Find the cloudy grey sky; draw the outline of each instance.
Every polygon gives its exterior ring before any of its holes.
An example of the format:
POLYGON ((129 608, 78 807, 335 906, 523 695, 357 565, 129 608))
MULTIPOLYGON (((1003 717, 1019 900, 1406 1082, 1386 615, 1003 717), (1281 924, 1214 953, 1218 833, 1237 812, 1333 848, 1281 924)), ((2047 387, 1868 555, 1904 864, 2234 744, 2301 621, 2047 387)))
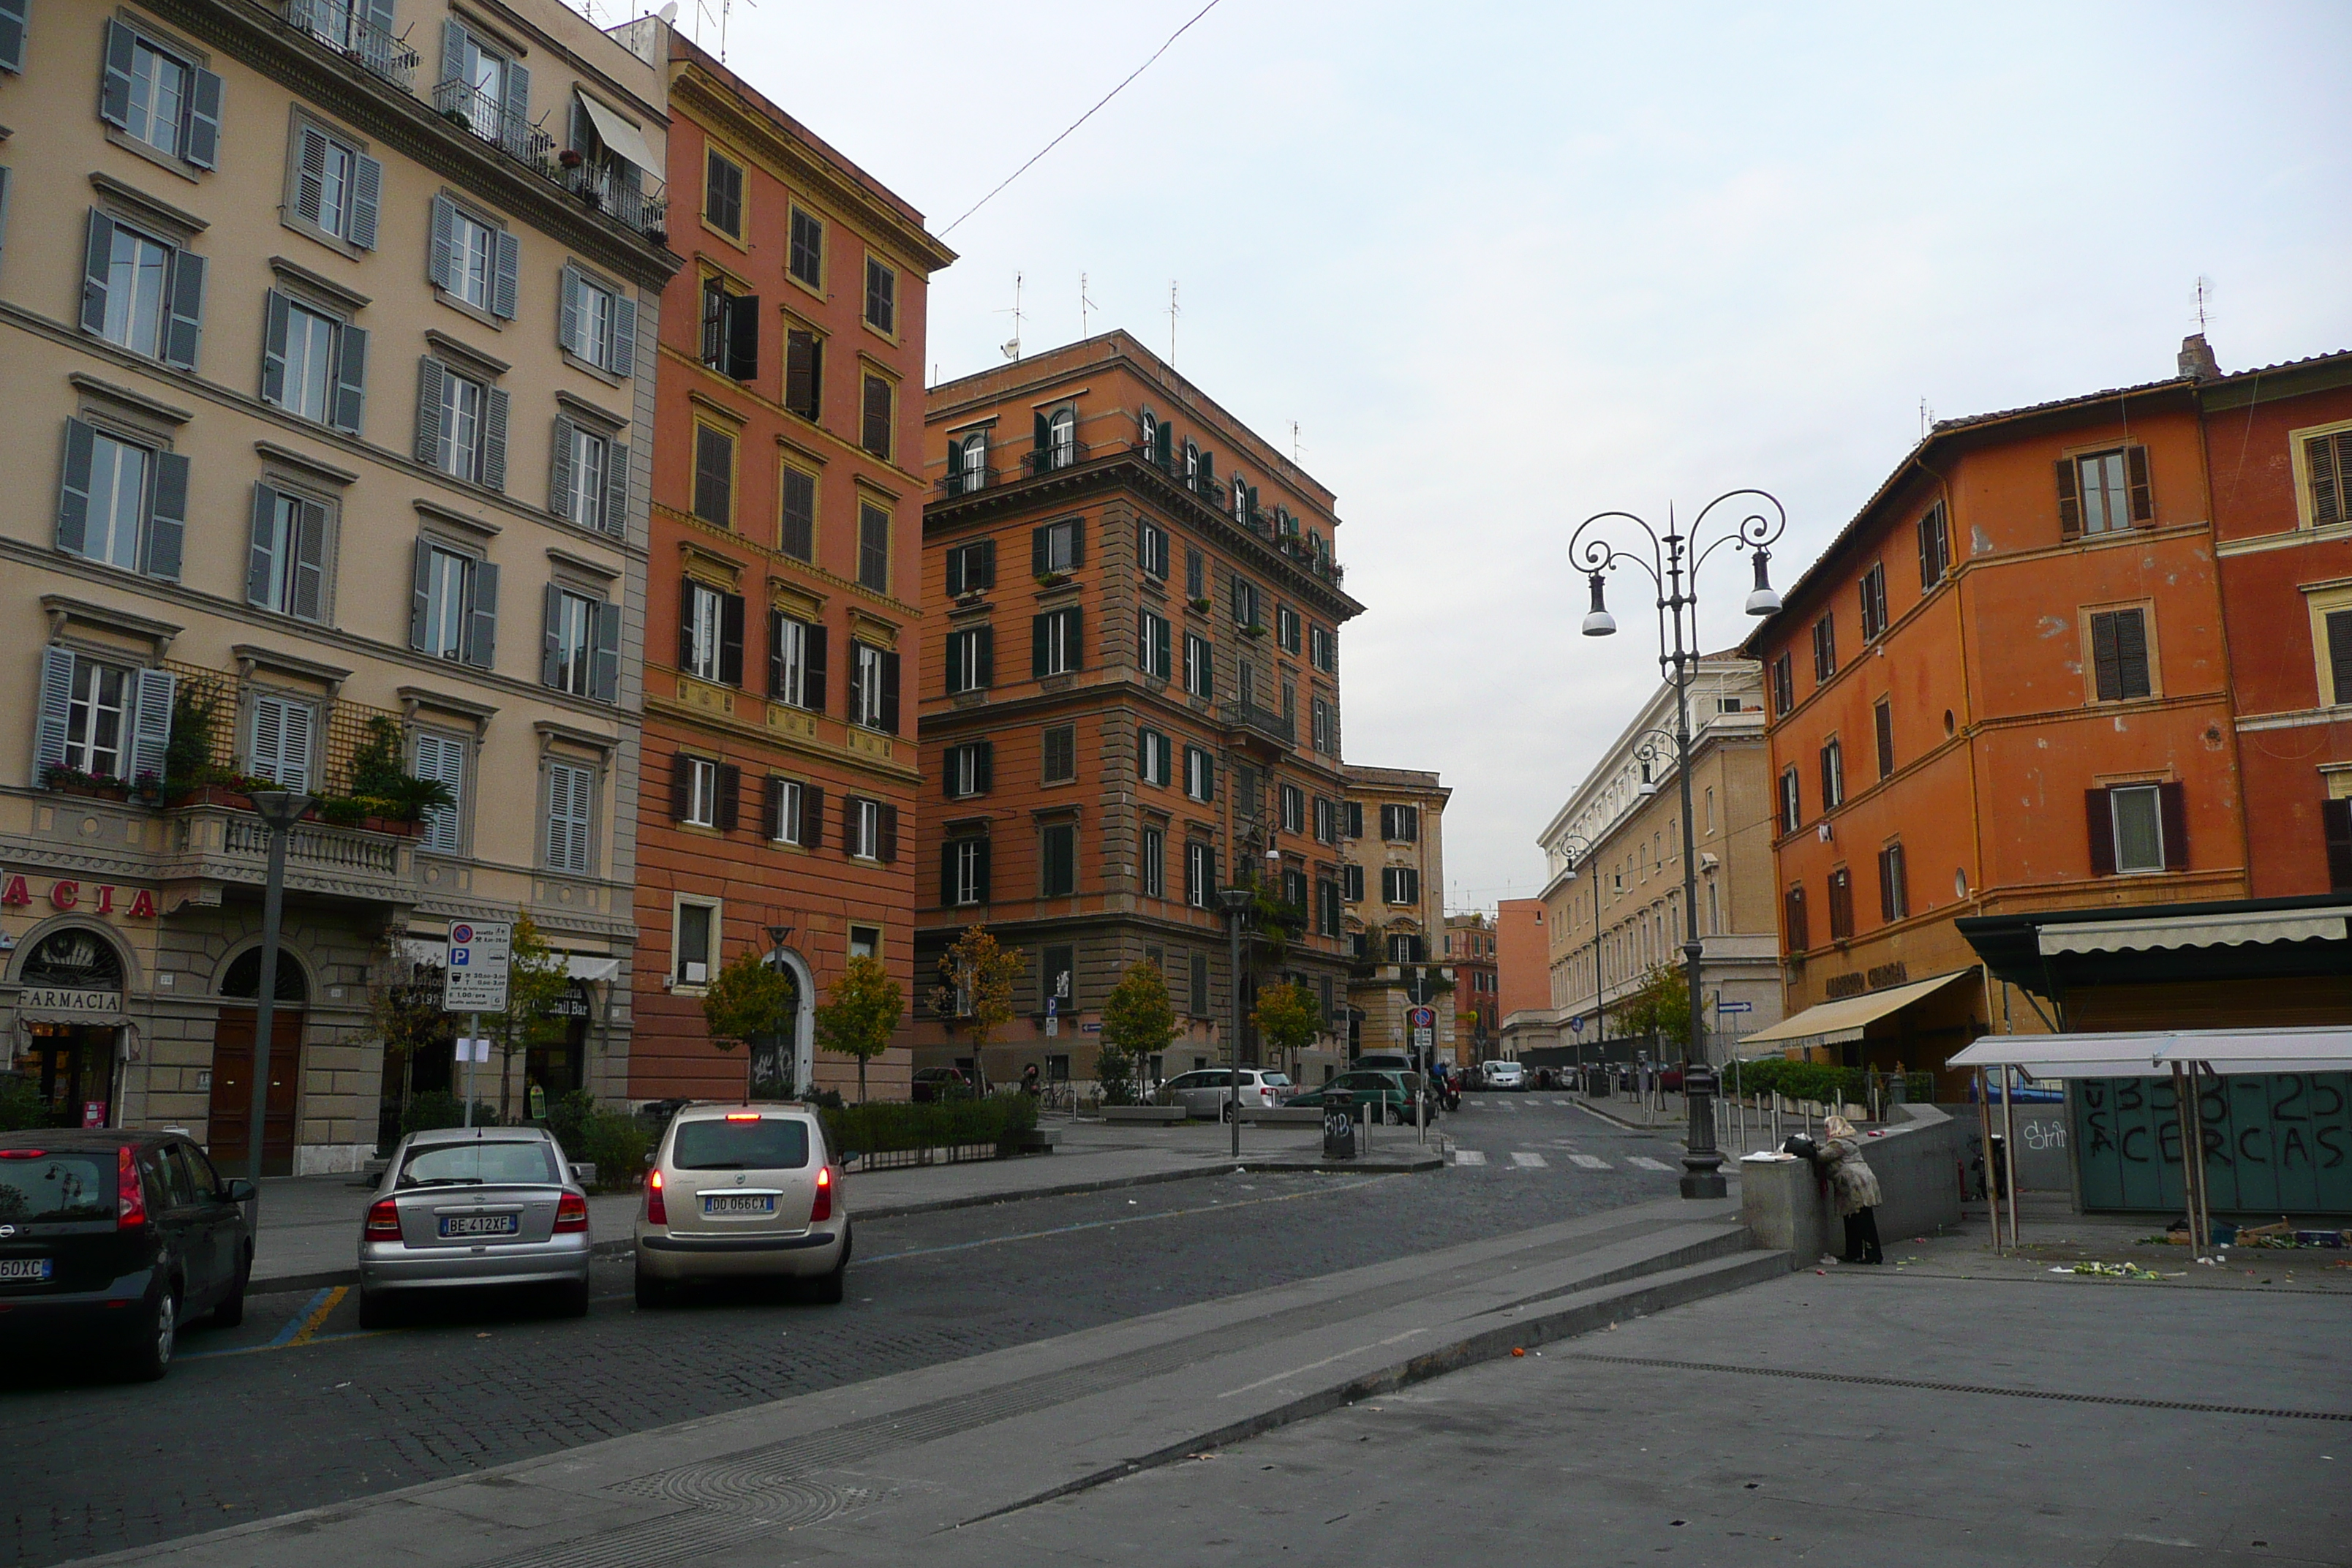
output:
MULTIPOLYGON (((1342 637, 1349 759, 1438 770, 1455 789, 1445 843, 1450 903, 1478 907, 1538 888, 1537 833, 1658 676, 1645 625, 1587 644, 1563 548, 1577 519, 1609 507, 1657 514, 1748 483, 1780 494, 1792 516, 1780 580, 1791 579, 1919 436, 1922 402, 1945 417, 2168 375, 2202 275, 2213 280, 2210 337, 2225 369, 2352 347, 2352 6, 2278 4, 1770 7, 1223 0, 1124 94, 950 237, 962 258, 933 282, 929 357, 947 377, 998 363, 1021 271, 1031 352, 1079 336, 1082 272, 1095 331, 1119 324, 1164 351, 1170 280, 1181 284, 1178 368, 1272 440, 1299 439, 1304 466, 1339 494, 1349 587, 1369 608, 1342 637)), ((1143 60, 1202 0, 1040 7, 736 0, 729 63, 944 226, 1143 60)), ((1739 561, 1723 561, 1704 620, 1716 645, 1741 635, 1739 561)))

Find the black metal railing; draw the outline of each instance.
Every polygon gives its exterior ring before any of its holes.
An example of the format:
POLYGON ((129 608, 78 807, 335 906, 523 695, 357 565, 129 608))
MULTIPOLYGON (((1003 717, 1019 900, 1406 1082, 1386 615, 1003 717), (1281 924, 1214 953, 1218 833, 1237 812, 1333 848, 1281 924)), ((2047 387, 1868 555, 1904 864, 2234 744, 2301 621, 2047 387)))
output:
POLYGON ((562 173, 555 176, 590 210, 605 212, 623 226, 640 233, 667 235, 667 200, 665 193, 646 194, 638 185, 635 172, 611 161, 583 157, 578 153, 567 151, 555 155, 562 173))
POLYGON ((376 76, 411 92, 419 56, 399 38, 368 22, 350 0, 287 0, 285 17, 289 26, 335 49, 376 76))
POLYGON ((1028 470, 1033 475, 1038 475, 1075 466, 1087 458, 1088 449, 1087 443, 1073 438, 1055 442, 1028 453, 1025 459, 1028 470))
POLYGON ((1223 704, 1223 716, 1227 728, 1252 731, 1288 746, 1296 745, 1296 725, 1293 720, 1249 701, 1238 700, 1223 704))
POLYGON ((516 112, 462 79, 447 79, 436 86, 432 100, 435 110, 544 178, 566 184, 567 172, 559 170, 554 161, 552 137, 516 112))
POLYGON ((977 492, 995 483, 998 471, 992 466, 964 467, 950 469, 939 482, 941 496, 950 499, 977 492))

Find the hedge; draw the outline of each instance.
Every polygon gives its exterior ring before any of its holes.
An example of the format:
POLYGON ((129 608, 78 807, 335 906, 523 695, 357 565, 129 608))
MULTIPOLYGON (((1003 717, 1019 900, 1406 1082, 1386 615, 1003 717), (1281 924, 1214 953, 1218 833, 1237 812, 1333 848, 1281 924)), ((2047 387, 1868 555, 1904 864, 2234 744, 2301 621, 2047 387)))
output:
MULTIPOLYGON (((1869 1070, 1766 1058, 1725 1068, 1719 1075, 1725 1091, 1757 1096, 1777 1093, 1790 1100, 1867 1105, 1869 1070)), ((1915 1071, 1905 1075, 1909 1100, 1924 1103, 1933 1100, 1933 1074, 1915 1071)), ((1881 1079, 1891 1079, 1893 1074, 1880 1074, 1881 1079)))
POLYGON ((874 1153, 955 1145, 992 1144, 1003 1149, 1015 1137, 1034 1128, 1039 1115, 1035 1098, 1024 1092, 977 1099, 919 1104, 869 1102, 821 1110, 830 1142, 836 1151, 874 1153))

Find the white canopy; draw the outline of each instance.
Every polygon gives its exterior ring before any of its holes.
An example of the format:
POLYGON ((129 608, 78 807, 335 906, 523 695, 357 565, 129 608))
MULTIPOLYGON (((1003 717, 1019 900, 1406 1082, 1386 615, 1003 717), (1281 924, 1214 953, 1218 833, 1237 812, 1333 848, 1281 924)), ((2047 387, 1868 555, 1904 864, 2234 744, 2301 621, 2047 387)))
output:
POLYGON ((594 126, 598 136, 607 149, 657 180, 663 176, 662 166, 653 156, 640 129, 584 93, 578 93, 578 100, 594 126))
POLYGON ((1866 1026, 1930 994, 1953 982, 1974 975, 1974 969, 1963 969, 1929 979, 1815 1005, 1768 1027, 1739 1037, 1741 1049, 1759 1045, 1811 1039, 1834 1045, 1862 1039, 1866 1026))
POLYGON ((2140 951, 2320 940, 2345 941, 2347 936, 2347 909, 2266 910, 2041 925, 2035 933, 2041 954, 2140 951))
POLYGON ((2352 1026, 2265 1028, 1986 1036, 1953 1056, 1947 1064, 1952 1068, 2017 1067, 2036 1079, 2082 1079, 2168 1074, 2174 1064, 2216 1074, 2352 1071, 2352 1026))

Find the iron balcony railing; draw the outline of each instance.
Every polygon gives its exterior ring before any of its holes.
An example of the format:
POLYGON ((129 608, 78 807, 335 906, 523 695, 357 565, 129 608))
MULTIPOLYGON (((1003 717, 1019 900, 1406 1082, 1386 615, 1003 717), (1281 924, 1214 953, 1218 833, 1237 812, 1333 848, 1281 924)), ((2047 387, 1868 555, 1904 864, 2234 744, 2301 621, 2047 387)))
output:
POLYGON ((287 0, 286 17, 288 25, 334 48, 372 73, 406 91, 414 91, 414 77, 420 57, 399 38, 369 22, 349 0, 287 0))
POLYGON ((557 162, 563 171, 557 178, 592 211, 604 211, 625 226, 646 235, 667 234, 667 195, 646 193, 641 189, 635 171, 609 159, 585 158, 574 151, 557 153, 557 162))
POLYGON ((462 79, 444 80, 434 89, 433 106, 437 111, 544 178, 558 180, 559 173, 554 163, 552 137, 520 115, 462 79))
POLYGON ((1076 466, 1086 459, 1088 450, 1087 443, 1073 438, 1054 443, 1045 447, 1034 449, 1026 455, 1027 468, 1033 476, 1076 466))
POLYGON ((1277 742, 1286 746, 1296 746, 1296 725, 1293 720, 1248 701, 1234 701, 1224 704, 1223 711, 1224 722, 1228 728, 1248 731, 1277 742))
POLYGON ((941 495, 950 499, 977 492, 996 483, 997 470, 992 466, 983 465, 977 467, 960 467, 950 470, 939 482, 941 495))

